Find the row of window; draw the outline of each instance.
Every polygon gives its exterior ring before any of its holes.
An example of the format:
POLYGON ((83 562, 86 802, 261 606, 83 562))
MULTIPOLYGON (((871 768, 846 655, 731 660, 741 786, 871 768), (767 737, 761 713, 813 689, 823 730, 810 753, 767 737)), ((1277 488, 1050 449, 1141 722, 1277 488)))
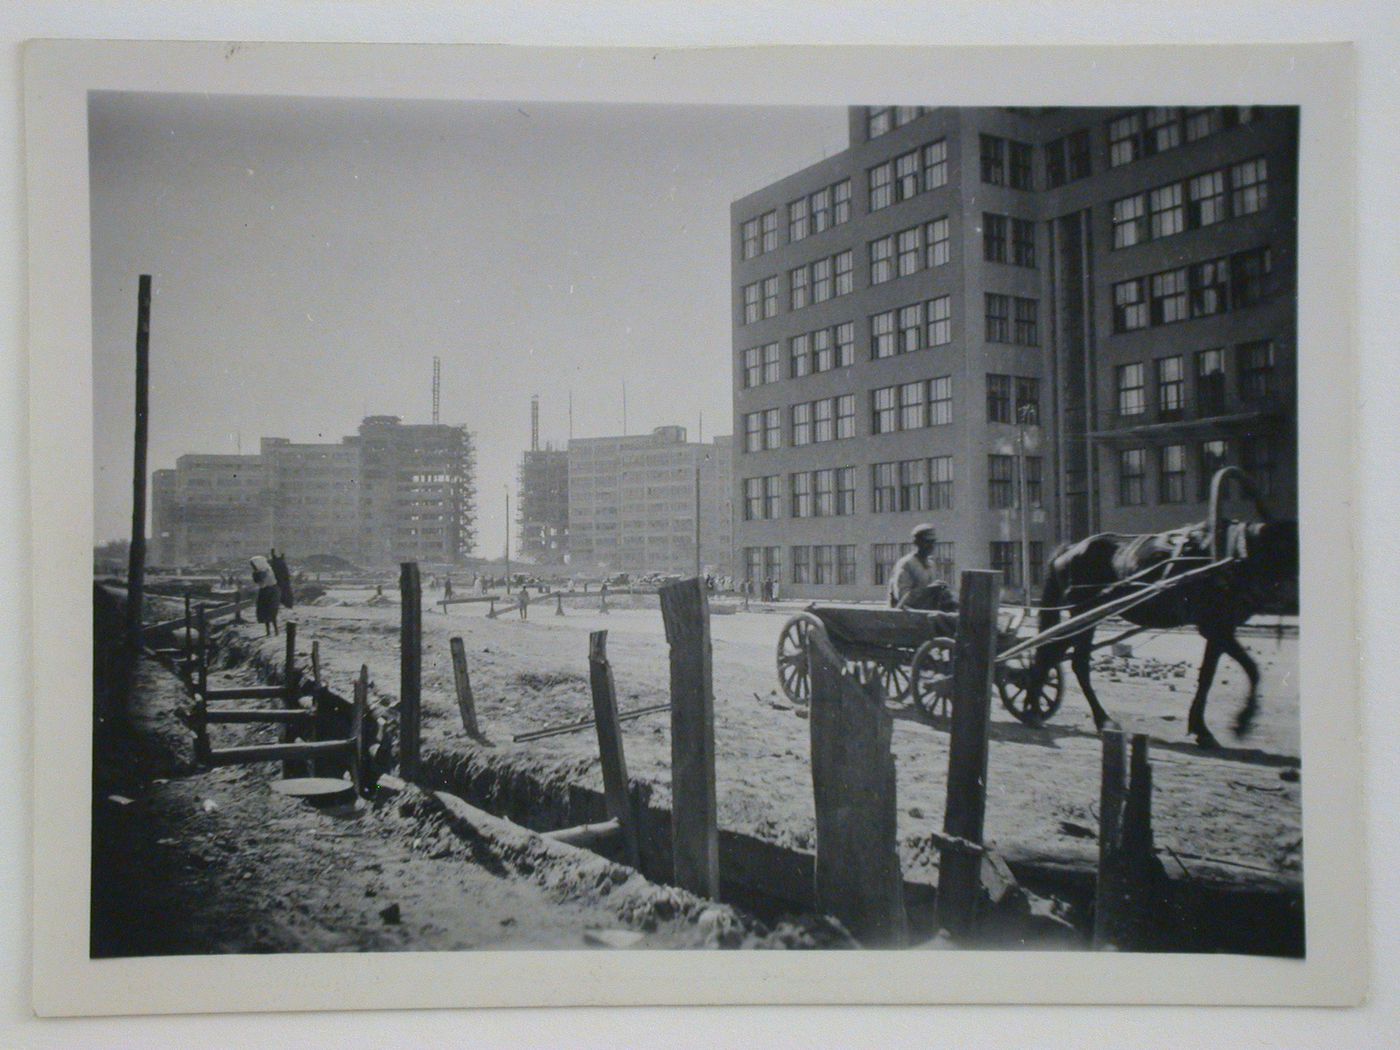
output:
MULTIPOLYGON (((855 585, 859 584, 857 546, 853 544, 796 545, 789 548, 790 573, 785 579, 793 584, 828 585, 855 585)), ((755 583, 784 580, 782 550, 780 546, 744 547, 744 579, 755 583)), ((992 541, 989 546, 989 566, 1002 572, 1005 586, 1015 588, 1021 585, 1021 543, 1014 541, 992 541)), ((899 559, 910 549, 907 543, 874 543, 870 547, 871 584, 878 587, 887 584, 899 559)), ((930 560, 935 576, 946 581, 955 580, 954 547, 951 541, 941 541, 934 544, 930 560)), ((1040 585, 1045 559, 1044 543, 1032 540, 1028 549, 1032 585, 1040 585)))
POLYGON ((1268 175, 1266 158, 1259 157, 1221 169, 1204 173, 1114 201, 1111 206, 1114 250, 1170 236, 1191 229, 1207 227, 1231 217, 1239 217, 1261 211, 1268 203, 1268 175))
POLYGON ((871 315, 871 359, 880 359, 952 343, 951 297, 941 296, 925 302, 916 303, 871 315))
POLYGON ((790 301, 789 308, 794 311, 804 308, 809 304, 823 302, 835 297, 848 294, 853 290, 853 253, 849 249, 789 270, 790 301))
POLYGON ((930 107, 918 106, 885 106, 881 107, 866 107, 866 127, 867 139, 876 138, 906 124, 930 111, 930 107))
POLYGON ((982 222, 984 257, 987 261, 1006 263, 1031 268, 1036 266, 1036 247, 1035 224, 1033 220, 991 213, 983 213, 982 222))
POLYGON ((1119 333, 1201 317, 1250 306, 1263 300, 1271 292, 1272 256, 1268 246, 1117 283, 1113 286, 1114 332, 1119 333))
POLYGON ((1029 346, 1038 346, 1038 302, 1034 299, 994 293, 985 293, 985 338, 987 342, 1029 346))
POLYGON ((848 221, 851 213, 851 194, 852 188, 850 179, 845 179, 788 203, 789 242, 796 242, 848 221))
POLYGON ((989 373, 986 377, 987 385, 987 421, 993 423, 1022 423, 1035 426, 1040 421, 1040 382, 1038 378, 989 373))
MULTIPOLYGON (((790 443, 794 447, 855 437, 856 398, 853 393, 791 405, 788 410, 790 443)), ((779 407, 744 414, 744 452, 754 452, 782 448, 783 427, 782 411, 779 407)))
POLYGON ((872 286, 948 263, 950 258, 950 231, 948 218, 944 216, 932 221, 873 240, 868 243, 870 266, 870 282, 872 286))
MULTIPOLYGON (((1150 466, 1155 466, 1157 502, 1163 505, 1187 502, 1188 484, 1188 445, 1171 443, 1154 449, 1132 448, 1119 450, 1118 504, 1122 506, 1145 505, 1148 501, 1150 466)), ((1197 471, 1196 502, 1202 502, 1209 498, 1212 479, 1217 471, 1231 463, 1233 445, 1238 444, 1239 466, 1246 471, 1264 496, 1272 493, 1275 468, 1275 452, 1272 439, 1264 436, 1248 436, 1236 442, 1220 439, 1200 442, 1196 447, 1197 471)))
POLYGON ((1230 127, 1251 122, 1258 117, 1257 107, 1149 107, 1129 111, 1110 120, 1107 125, 1110 167, 1116 167, 1178 147, 1184 142, 1196 141, 1230 127))
POLYGON ((982 133, 979 137, 980 147, 980 169, 982 182, 1019 190, 1034 190, 1034 149, 1031 144, 982 133))
POLYGON ((948 180, 948 150, 946 140, 940 139, 908 151, 868 169, 868 211, 874 212, 945 185, 948 180))
MULTIPOLYGON (((1185 362, 1181 354, 1155 359, 1150 365, 1155 388, 1155 401, 1149 401, 1149 363, 1133 362, 1117 366, 1116 412, 1121 418, 1147 415, 1151 402, 1156 404, 1156 420, 1165 421, 1184 418, 1186 409, 1185 362)), ((1235 345, 1233 349, 1237 379, 1236 397, 1245 402, 1269 399, 1280 392, 1276 345, 1273 340, 1265 339, 1235 345)), ((1226 407, 1226 348, 1211 348, 1196 352, 1194 357, 1195 415, 1206 416, 1223 412, 1226 407)))

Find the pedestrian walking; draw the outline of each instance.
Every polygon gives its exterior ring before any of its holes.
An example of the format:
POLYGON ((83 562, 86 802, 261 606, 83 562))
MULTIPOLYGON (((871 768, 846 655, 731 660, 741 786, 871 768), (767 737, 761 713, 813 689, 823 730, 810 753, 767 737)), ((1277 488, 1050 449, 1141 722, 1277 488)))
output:
POLYGON ((280 633, 277 621, 281 598, 278 582, 268 559, 262 555, 255 555, 250 560, 253 582, 257 592, 256 603, 256 614, 257 622, 265 626, 265 636, 280 633))
POLYGON ((519 610, 520 618, 523 622, 528 619, 528 611, 530 600, 527 587, 522 586, 519 597, 519 610))

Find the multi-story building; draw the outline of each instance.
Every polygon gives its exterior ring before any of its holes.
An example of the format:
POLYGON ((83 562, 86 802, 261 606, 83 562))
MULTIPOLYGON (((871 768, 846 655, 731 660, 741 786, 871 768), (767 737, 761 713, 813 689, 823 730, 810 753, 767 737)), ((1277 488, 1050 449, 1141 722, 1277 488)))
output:
POLYGON ((685 427, 665 426, 649 434, 570 440, 568 451, 569 536, 572 566, 603 571, 694 573, 696 566, 696 517, 698 485, 700 561, 701 569, 721 573, 730 571, 732 536, 727 485, 723 481, 730 457, 729 438, 717 438, 713 444, 687 443, 685 427))
POLYGON ((263 438, 259 455, 182 455, 174 470, 156 470, 152 477, 153 561, 163 565, 228 563, 274 547, 295 559, 317 554, 332 554, 373 567, 408 560, 456 565, 470 552, 474 534, 474 464, 470 434, 462 427, 401 424, 397 417, 370 417, 361 424, 360 434, 332 443, 298 444, 282 438, 263 438))
POLYGON ((1016 109, 853 107, 850 148, 733 204, 734 379, 736 536, 740 576, 777 578, 789 594, 876 599, 914 524, 929 520, 939 529, 941 571, 990 565, 1019 589, 1025 557, 1033 585, 1052 545, 1096 530, 1149 531, 1204 518, 1206 489, 1216 466, 1235 462, 1261 482, 1279 514, 1296 514, 1295 285, 1297 114, 1292 108, 1016 109))
POLYGON ((531 448, 522 455, 518 471, 518 500, 519 552, 527 560, 542 564, 559 565, 568 559, 568 449, 555 449, 550 443, 541 449, 539 435, 539 398, 531 397, 531 448))

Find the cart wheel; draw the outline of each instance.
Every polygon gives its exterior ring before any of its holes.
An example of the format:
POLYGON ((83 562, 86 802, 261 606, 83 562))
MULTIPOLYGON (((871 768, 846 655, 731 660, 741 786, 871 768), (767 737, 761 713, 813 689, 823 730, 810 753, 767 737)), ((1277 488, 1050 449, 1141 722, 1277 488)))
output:
POLYGON ((896 702, 903 700, 909 693, 912 682, 909 666, 894 656, 883 661, 877 665, 876 674, 889 700, 896 702))
POLYGON ((1062 678, 1058 663, 1048 669, 1039 697, 1033 705, 1029 702, 1027 686, 1029 682, 1034 658, 1034 649, 997 665, 995 682, 1004 707, 1025 725, 1038 726, 1055 714, 1062 701, 1062 678))
POLYGON ((785 624, 780 634, 777 647, 777 667, 779 684, 787 698, 794 703, 806 704, 810 702, 811 688, 809 664, 809 636, 814 626, 821 626, 821 621, 809 613, 799 613, 785 624))
POLYGON ((922 644, 914 655, 910 668, 911 682, 910 694, 915 704, 926 716, 933 718, 950 715, 953 666, 952 658, 955 641, 949 638, 936 638, 922 644))

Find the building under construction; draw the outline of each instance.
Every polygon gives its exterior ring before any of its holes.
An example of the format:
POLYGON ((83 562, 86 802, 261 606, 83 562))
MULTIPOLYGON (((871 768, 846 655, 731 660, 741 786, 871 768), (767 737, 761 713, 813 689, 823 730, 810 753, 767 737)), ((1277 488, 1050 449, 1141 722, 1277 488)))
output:
POLYGON ((517 475, 519 496, 518 503, 519 552, 524 559, 540 564, 561 564, 568 559, 568 451, 547 444, 541 449, 539 434, 539 399, 534 396, 531 401, 531 448, 522 455, 517 475))
POLYGON ((178 458, 175 469, 155 471, 152 480, 152 562, 166 567, 239 561, 270 546, 287 552, 294 561, 315 555, 333 555, 373 568, 408 560, 457 565, 471 554, 475 541, 475 459, 472 435, 462 426, 402 423, 396 416, 372 416, 363 420, 358 433, 337 443, 294 443, 282 438, 263 438, 259 455, 185 455, 178 458))

